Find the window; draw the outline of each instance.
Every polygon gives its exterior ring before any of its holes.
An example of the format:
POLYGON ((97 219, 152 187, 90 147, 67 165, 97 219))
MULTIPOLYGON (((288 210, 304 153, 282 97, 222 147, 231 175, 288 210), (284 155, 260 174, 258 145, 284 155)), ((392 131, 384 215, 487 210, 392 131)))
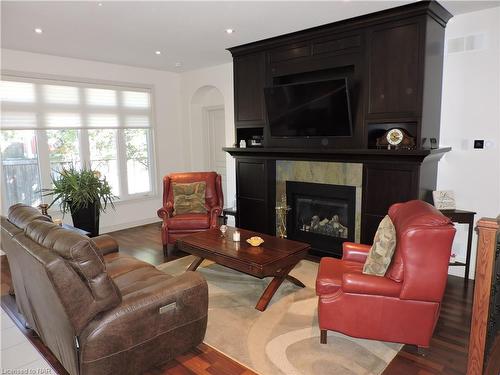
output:
POLYGON ((51 186, 51 178, 65 167, 74 166, 78 168, 84 165, 100 171, 111 184, 114 194, 125 200, 154 194, 154 173, 152 153, 151 94, 149 89, 101 85, 64 81, 45 80, 32 78, 4 76, 0 82, 0 95, 2 102, 0 141, 1 149, 3 212, 12 204, 20 202, 36 206, 43 201, 39 189, 51 186))

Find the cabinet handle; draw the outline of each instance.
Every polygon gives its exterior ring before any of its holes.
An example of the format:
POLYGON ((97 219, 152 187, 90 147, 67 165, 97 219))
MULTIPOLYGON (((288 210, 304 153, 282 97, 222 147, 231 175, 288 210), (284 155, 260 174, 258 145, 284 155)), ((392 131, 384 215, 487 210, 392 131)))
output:
POLYGON ((409 95, 413 93, 413 90, 410 86, 409 88, 405 88, 407 89, 405 90, 407 95, 409 95))

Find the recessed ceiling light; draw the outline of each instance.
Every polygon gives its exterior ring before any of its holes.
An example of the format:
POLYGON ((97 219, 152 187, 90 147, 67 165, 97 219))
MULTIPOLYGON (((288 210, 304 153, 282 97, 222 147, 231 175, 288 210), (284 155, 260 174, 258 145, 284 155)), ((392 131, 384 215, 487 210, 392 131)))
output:
POLYGON ((38 34, 42 34, 43 32, 44 31, 40 28, 36 28, 35 27, 34 32, 38 34))
POLYGON ((182 63, 180 62, 176 62, 175 65, 175 67, 181 67, 182 65, 182 63))
POLYGON ((98 6, 102 7, 100 6, 103 6, 103 4, 104 3, 100 2, 99 1, 98 6))
POLYGON ((224 31, 228 34, 230 34, 234 33, 234 29, 229 28, 224 31))
POLYGON ((157 50, 155 52, 156 55, 160 55, 161 53, 161 51, 157 50))

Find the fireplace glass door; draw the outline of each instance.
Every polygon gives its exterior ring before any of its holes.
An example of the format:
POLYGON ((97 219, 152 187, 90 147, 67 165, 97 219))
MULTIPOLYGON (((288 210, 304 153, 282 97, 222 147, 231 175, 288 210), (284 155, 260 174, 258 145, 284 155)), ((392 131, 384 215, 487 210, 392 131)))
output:
POLYGON ((342 243, 346 241, 354 241, 355 233, 355 187, 338 185, 296 182, 287 181, 286 185, 287 197, 287 203, 291 208, 287 216, 287 230, 288 238, 311 244, 312 253, 322 256, 342 257, 342 243))

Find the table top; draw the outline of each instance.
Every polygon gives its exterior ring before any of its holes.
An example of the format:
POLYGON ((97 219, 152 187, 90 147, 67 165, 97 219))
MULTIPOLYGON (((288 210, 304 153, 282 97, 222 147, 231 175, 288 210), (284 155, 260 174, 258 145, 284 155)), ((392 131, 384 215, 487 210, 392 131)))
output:
POLYGON ((476 214, 476 212, 463 210, 455 209, 442 209, 438 211, 442 212, 444 215, 449 214, 476 214))
POLYGON ((304 256, 311 245, 308 244, 255 232, 239 229, 241 241, 237 242, 232 241, 232 236, 236 228, 228 227, 225 237, 221 237, 221 233, 218 228, 192 234, 182 237, 177 240, 181 250, 185 250, 186 246, 204 252, 220 257, 226 257, 261 266, 282 260, 289 257, 301 254, 304 256), (252 236, 260 236, 265 241, 260 246, 256 247, 252 246, 245 241, 252 236))

